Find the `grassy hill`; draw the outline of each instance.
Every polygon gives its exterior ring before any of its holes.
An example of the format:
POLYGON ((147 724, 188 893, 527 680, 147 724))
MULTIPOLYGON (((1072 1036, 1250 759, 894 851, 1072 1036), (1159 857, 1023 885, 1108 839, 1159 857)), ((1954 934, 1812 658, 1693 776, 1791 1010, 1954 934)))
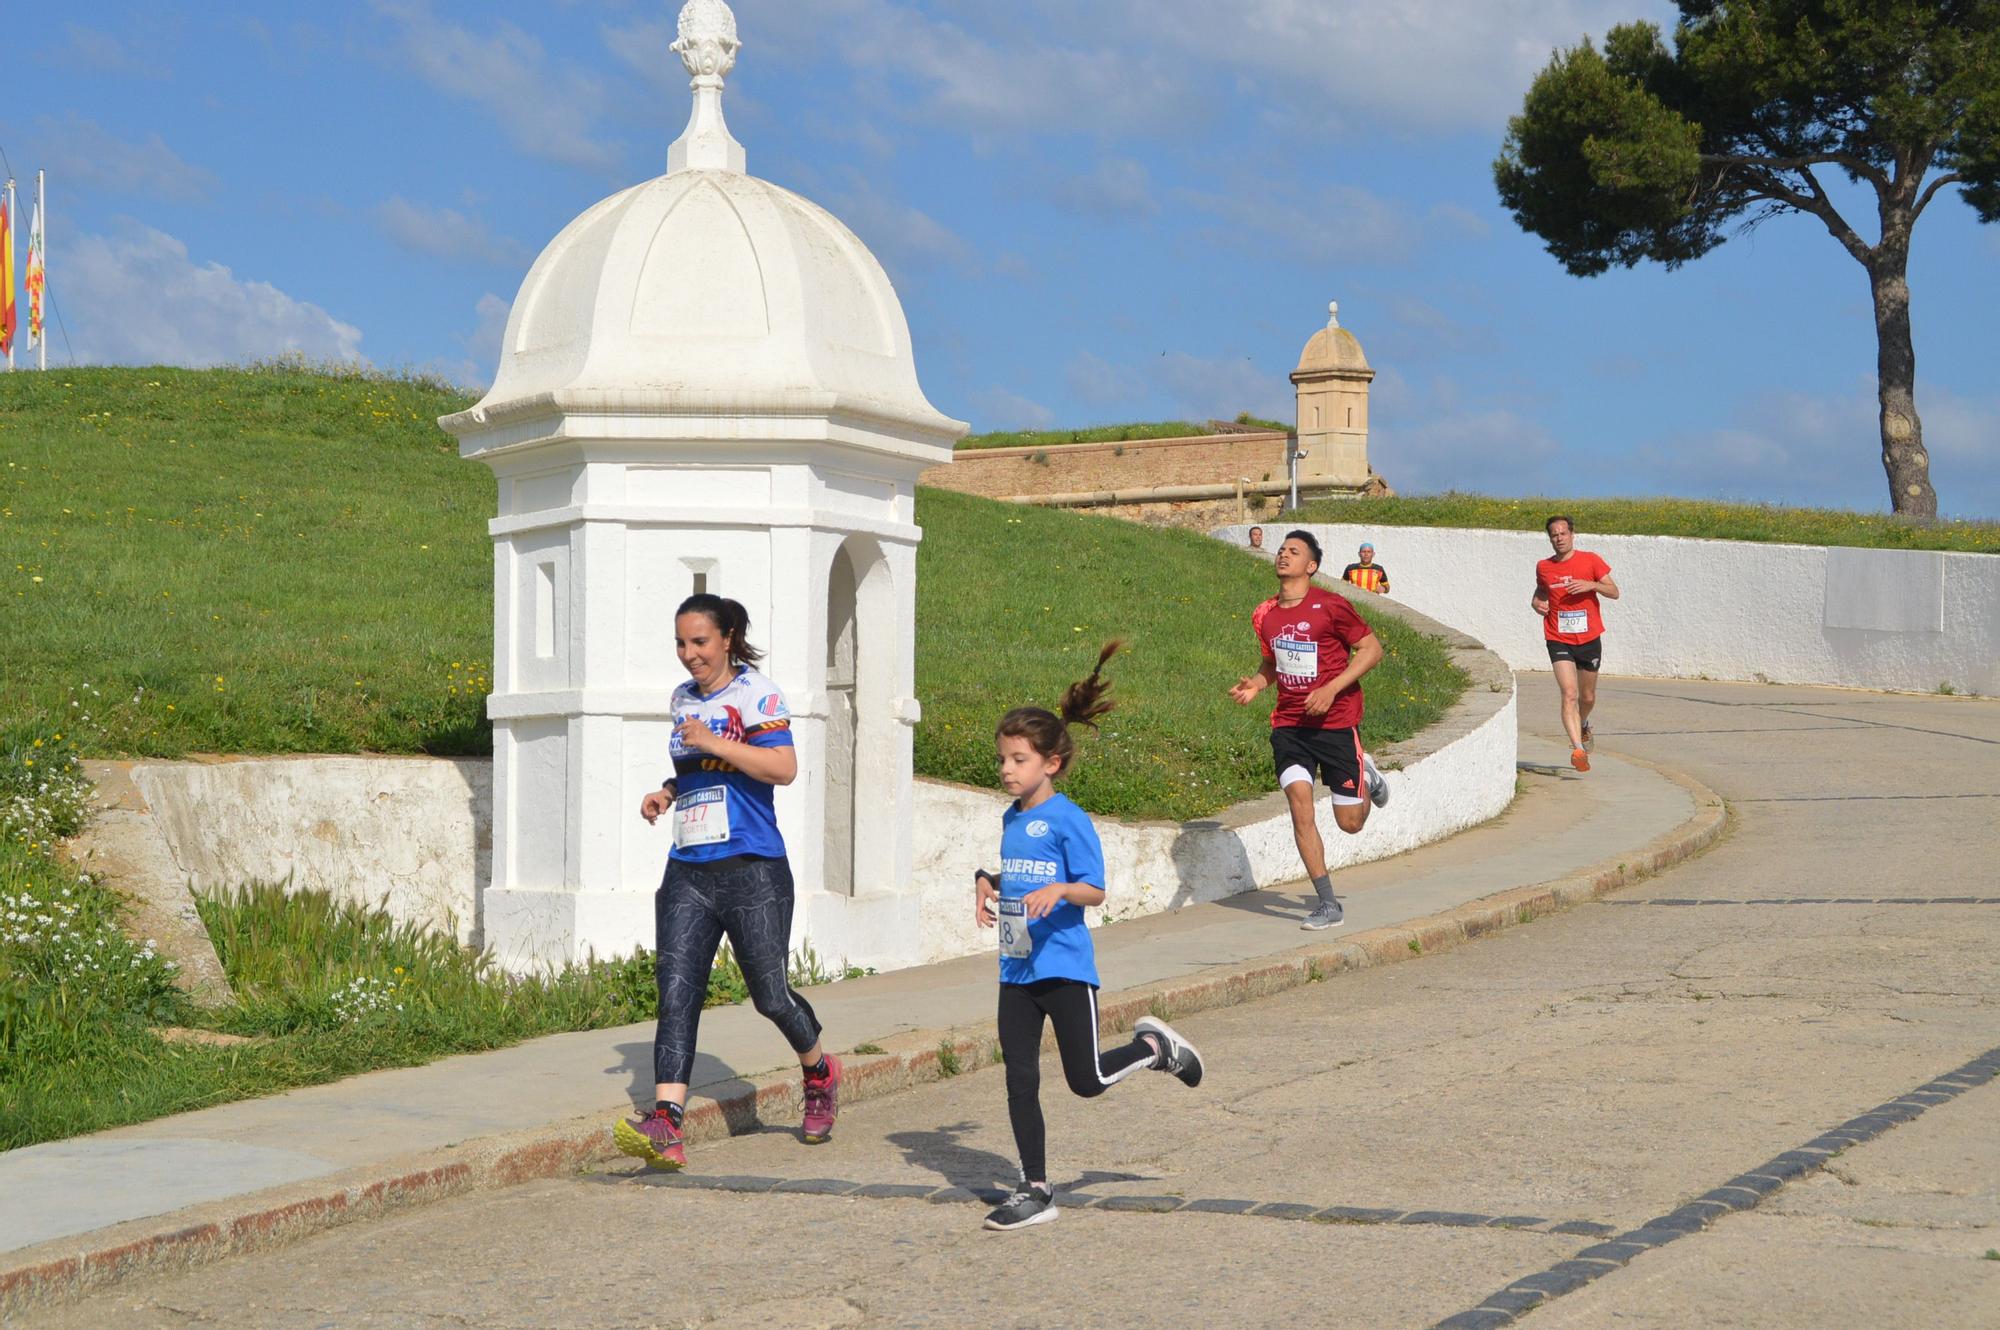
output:
POLYGON ((1441 495, 1371 500, 1359 506, 1350 501, 1324 501, 1305 505, 1296 516, 1300 521, 1541 531, 1549 515, 1571 515, 1584 538, 1594 534, 1659 535, 1727 540, 1987 553, 2000 553, 2000 522, 1945 520, 1927 524, 1886 514, 1668 498, 1597 499, 1505 498, 1449 493, 1441 495))
MULTIPOLYGON (((461 394, 431 382, 275 368, 252 370, 91 369, 0 377, 0 595, 10 600, 8 648, 0 665, 0 753, 38 738, 101 754, 356 752, 475 754, 491 751, 483 704, 490 671, 493 481, 486 467, 461 460, 434 418, 468 404, 461 394)), ((1222 689, 1256 662, 1246 619, 1271 586, 1268 565, 1193 534, 923 491, 916 513, 927 534, 919 558, 917 770, 922 774, 990 784, 993 722, 1008 705, 1054 702, 1106 637, 1130 641, 1115 675, 1124 705, 1086 750, 1070 792, 1097 813, 1180 818, 1205 815, 1269 785, 1262 721, 1222 698, 1222 689)), ((1462 683, 1437 646, 1390 623, 1380 632, 1391 658, 1370 681, 1369 738, 1378 743, 1419 730, 1455 699, 1462 683)))

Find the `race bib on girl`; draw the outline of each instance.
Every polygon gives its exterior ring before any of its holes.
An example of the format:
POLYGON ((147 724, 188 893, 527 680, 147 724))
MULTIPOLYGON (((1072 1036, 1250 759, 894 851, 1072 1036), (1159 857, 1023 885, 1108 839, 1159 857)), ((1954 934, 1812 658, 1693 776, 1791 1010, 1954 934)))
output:
POLYGON ((730 821, 726 786, 713 786, 681 796, 675 804, 674 838, 676 846, 684 848, 721 843, 730 839, 730 821))
POLYGON ((1558 632, 1568 634, 1576 634, 1588 631, 1588 611, 1584 609, 1558 610, 1557 619, 1558 632))
POLYGON ((1032 941, 1025 912, 1024 899, 1016 898, 997 901, 999 946, 1001 955, 1008 959, 1026 960, 1032 955, 1032 941))

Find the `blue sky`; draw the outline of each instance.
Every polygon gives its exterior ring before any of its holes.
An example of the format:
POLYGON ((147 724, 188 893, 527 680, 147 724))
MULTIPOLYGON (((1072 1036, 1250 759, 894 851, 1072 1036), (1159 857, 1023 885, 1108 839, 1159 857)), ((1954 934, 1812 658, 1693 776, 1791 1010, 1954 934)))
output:
MULTIPOLYGON (((1810 219, 1780 218, 1690 267, 1571 279, 1498 207, 1489 171, 1510 114, 1552 49, 1631 17, 1669 17, 1659 0, 1014 0, 738 0, 743 49, 725 104, 752 171, 827 205, 878 252, 903 296, 929 397, 977 429, 1292 411, 1287 373, 1333 297, 1378 369, 1371 460, 1399 490, 1588 495, 1656 493, 1885 507, 1874 420, 1872 327, 1864 272, 1810 219)), ((668 49, 678 5, 667 0, 365 0, 315 7, 219 0, 188 8, 98 0, 17 17, 0 141, 18 178, 51 171, 50 285, 68 333, 53 329, 52 361, 214 364, 294 350, 486 380, 507 307, 532 257, 571 217, 611 191, 658 173, 687 116, 686 76, 668 49)), ((1919 225, 1912 274, 1922 410, 1944 511, 2000 517, 2000 397, 1989 321, 2000 279, 2000 234, 1948 194, 1919 225)))

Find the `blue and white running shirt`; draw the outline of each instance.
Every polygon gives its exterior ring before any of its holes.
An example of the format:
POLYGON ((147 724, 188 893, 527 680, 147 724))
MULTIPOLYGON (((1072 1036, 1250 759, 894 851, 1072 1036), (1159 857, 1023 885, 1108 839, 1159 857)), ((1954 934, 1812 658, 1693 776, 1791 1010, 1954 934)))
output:
POLYGON ((717 736, 765 748, 793 746, 789 712, 780 690, 758 671, 742 668, 730 681, 708 697, 700 695, 692 679, 681 684, 672 695, 671 710, 675 730, 669 750, 675 767, 676 803, 670 815, 675 840, 670 858, 701 863, 735 855, 782 858, 786 851, 775 817, 774 786, 746 775, 722 759, 682 744, 678 730, 684 719, 699 718, 717 736))
POLYGON ((1105 872, 1101 843, 1087 814, 1059 792, 1026 812, 1013 803, 1002 815, 999 921, 1002 931, 1000 982, 1020 985, 1059 977, 1099 986, 1093 948, 1083 908, 1066 900, 1042 919, 1026 921, 1017 902, 1030 893, 1055 882, 1076 882, 1104 888, 1105 872), (1025 924, 1025 942, 1014 932, 1025 924))

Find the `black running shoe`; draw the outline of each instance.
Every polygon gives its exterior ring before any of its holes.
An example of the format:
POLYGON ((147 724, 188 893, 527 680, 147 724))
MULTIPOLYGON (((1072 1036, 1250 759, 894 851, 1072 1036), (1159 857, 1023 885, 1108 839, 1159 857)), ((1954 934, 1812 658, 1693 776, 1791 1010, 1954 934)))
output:
POLYGON ((987 1230, 1009 1231, 1055 1220, 1061 1213, 1054 1203, 1052 1192, 1024 1184, 1005 1203, 991 1212, 983 1222, 987 1230))
POLYGON ((1190 1088, 1200 1084, 1204 1071, 1204 1065, 1200 1055, 1194 1046, 1163 1022, 1149 1016, 1138 1019, 1134 1028, 1136 1036, 1150 1034, 1160 1041, 1165 1055, 1155 1069, 1172 1073, 1190 1088))

